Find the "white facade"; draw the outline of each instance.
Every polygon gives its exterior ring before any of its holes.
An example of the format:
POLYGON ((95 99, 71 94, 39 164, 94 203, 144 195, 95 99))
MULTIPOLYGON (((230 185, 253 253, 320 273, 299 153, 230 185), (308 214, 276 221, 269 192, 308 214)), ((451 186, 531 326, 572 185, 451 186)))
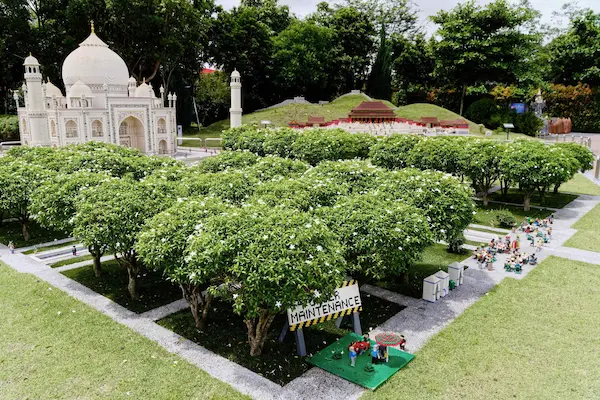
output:
POLYGON ((64 60, 62 74, 66 90, 66 96, 51 82, 43 82, 38 61, 32 56, 27 57, 24 63, 25 71, 25 104, 22 108, 16 96, 22 145, 59 147, 74 143, 98 141, 136 148, 147 154, 174 154, 176 150, 176 132, 177 128, 175 107, 177 98, 176 94, 168 94, 168 106, 165 106, 165 91, 160 87, 160 98, 156 97, 151 85, 145 82, 138 86, 135 78, 130 78, 126 63, 95 35, 92 25, 92 34, 64 60))
POLYGON ((234 70, 231 75, 231 81, 230 85, 231 89, 231 97, 230 120, 230 127, 234 128, 242 126, 242 116, 241 93, 241 78, 240 73, 236 70, 234 70))

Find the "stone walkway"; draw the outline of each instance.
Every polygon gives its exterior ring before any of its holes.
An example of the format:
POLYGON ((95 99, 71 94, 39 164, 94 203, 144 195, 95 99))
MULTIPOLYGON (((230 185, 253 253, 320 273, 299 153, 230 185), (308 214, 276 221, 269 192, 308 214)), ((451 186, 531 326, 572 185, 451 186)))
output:
MULTIPOLYGON (((241 366, 211 352, 160 326, 155 321, 187 307, 182 299, 139 315, 132 312, 61 274, 65 270, 92 264, 88 261, 54 269, 23 254, 10 254, 6 247, 0 246, 0 260, 21 272, 30 273, 148 338, 156 342, 170 352, 178 355, 207 372, 214 377, 228 383, 241 392, 257 399, 357 399, 365 392, 362 388, 317 368, 313 368, 297 379, 282 387, 241 366)), ((503 270, 503 255, 499 255, 494 271, 481 270, 471 258, 461 263, 467 266, 464 284, 436 303, 430 303, 369 285, 360 287, 364 295, 373 295, 406 306, 402 311, 378 327, 363 326, 363 330, 372 332, 391 331, 403 333, 408 338, 407 351, 417 352, 429 339, 440 331, 497 284, 507 277, 522 279, 535 267, 526 266, 520 276, 503 270)), ((576 231, 570 227, 600 202, 600 197, 581 196, 576 200, 555 214, 552 239, 538 255, 540 261, 551 255, 582 261, 600 264, 600 254, 568 248, 562 246, 576 231)), ((529 254, 535 251, 525 243, 522 250, 529 254)), ((488 227, 472 226, 474 233, 477 228, 493 230, 488 227)), ((487 236, 499 236, 490 233, 476 232, 487 236)), ((505 230, 496 230, 500 236, 505 230)))

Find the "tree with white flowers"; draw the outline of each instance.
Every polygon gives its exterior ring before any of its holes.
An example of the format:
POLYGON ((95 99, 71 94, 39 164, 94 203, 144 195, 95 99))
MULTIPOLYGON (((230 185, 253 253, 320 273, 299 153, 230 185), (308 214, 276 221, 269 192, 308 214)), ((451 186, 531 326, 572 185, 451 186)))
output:
POLYGON ((261 206, 250 206, 206 218, 190 238, 186 260, 191 268, 227 270, 225 284, 219 286, 219 296, 231 298, 234 312, 242 316, 246 325, 251 356, 257 356, 261 353, 271 325, 275 316, 289 308, 314 302, 322 302, 330 298, 346 276, 346 266, 342 253, 342 249, 333 232, 319 218, 291 209, 277 209, 261 206))
POLYGON ((500 165, 506 145, 497 141, 487 140, 477 140, 471 142, 465 150, 463 159, 461 163, 461 168, 465 176, 469 178, 478 192, 481 193, 484 207, 489 204, 489 191, 497 180, 501 177, 502 173, 500 165))
POLYGON ((214 197, 197 197, 199 198, 181 199, 170 208, 156 215, 145 224, 138 236, 135 248, 141 261, 149 268, 162 271, 166 279, 177 284, 181 287, 184 298, 189 305, 197 327, 202 330, 205 326, 213 297, 211 293, 206 291, 208 287, 220 283, 225 271, 215 268, 216 264, 206 264, 203 269, 189 264, 185 255, 189 237, 201 227, 207 217, 229 211, 233 207, 214 197))

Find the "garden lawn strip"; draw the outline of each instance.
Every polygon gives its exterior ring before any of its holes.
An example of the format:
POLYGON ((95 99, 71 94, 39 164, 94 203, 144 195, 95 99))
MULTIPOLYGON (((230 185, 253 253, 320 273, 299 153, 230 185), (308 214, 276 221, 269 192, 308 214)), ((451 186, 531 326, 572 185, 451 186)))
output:
POLYGON ((138 285, 140 296, 140 300, 132 300, 127 290, 128 279, 127 270, 119 266, 118 262, 113 260, 102 263, 103 275, 99 278, 95 276, 93 269, 91 265, 62 272, 62 274, 76 281, 132 311, 138 313, 144 312, 170 303, 182 297, 181 289, 177 286, 172 284, 164 279, 161 274, 153 271, 148 271, 139 275, 138 280, 138 285))
POLYGON ((36 248, 38 249, 32 249, 25 251, 22 252, 23 254, 30 255, 51 250, 64 248, 65 249, 69 249, 71 248, 73 244, 71 243, 60 243, 62 244, 57 244, 41 247, 36 248))
POLYGON ((56 262, 50 265, 53 268, 57 268, 63 266, 72 264, 84 261, 93 260, 94 257, 92 255, 88 254, 83 256, 74 257, 56 262))
MULTIPOLYGON (((0 243, 6 245, 12 240, 16 248, 31 246, 42 243, 50 242, 54 240, 61 239, 68 237, 65 233, 49 230, 41 227, 34 221, 30 221, 28 225, 28 230, 31 236, 31 240, 25 241, 23 238, 21 224, 17 221, 4 221, 0 227, 0 243)), ((61 247, 66 245, 63 244, 61 247)))
POLYGON ((473 305, 415 354, 416 358, 408 366, 393 377, 375 393, 366 393, 363 400, 388 399, 432 400, 453 398, 468 399, 506 399, 510 398, 537 399, 595 399, 600 389, 600 357, 600 343, 597 338, 597 328, 600 324, 600 315, 597 311, 598 290, 594 289, 600 287, 600 276, 597 272, 597 266, 550 256, 523 280, 506 279, 473 305), (566 337, 570 345, 558 345, 566 337))
POLYGON ((600 252, 600 242, 598 239, 600 235, 600 224, 597 222, 600 221, 600 205, 597 205, 572 226, 572 228, 577 230, 577 233, 570 238, 564 245, 565 247, 569 247, 596 252, 600 252))
MULTIPOLYGON (((471 251, 465 249, 459 254, 448 252, 447 246, 440 244, 435 244, 425 249, 423 253, 421 261, 417 262, 407 271, 408 279, 401 277, 377 282, 376 285, 381 287, 410 297, 421 298, 423 291, 423 279, 441 270, 447 271, 447 267, 454 262, 461 262, 469 258, 471 251)), ((473 245, 478 246, 480 243, 473 245)))
POLYGON ((125 327, 31 275, 18 273, 0 262, 0 314, 0 358, 2 365, 0 369, 0 399, 71 399, 75 398, 96 399, 205 399, 209 398, 230 399, 246 398, 226 384, 221 382, 177 356, 169 353, 157 344, 125 327))
POLYGON ((591 181, 582 174, 577 174, 572 180, 560 186, 559 192, 562 192, 587 195, 600 196, 600 185, 597 184, 591 181))
MULTIPOLYGON (((251 357, 249 353, 247 330, 241 317, 233 313, 231 304, 225 301, 215 300, 209 316, 209 321, 204 331, 197 330, 191 312, 187 309, 162 319, 157 323, 188 339, 281 385, 285 385, 311 368, 304 358, 297 355, 293 332, 289 331, 283 344, 278 344, 278 338, 287 316, 281 313, 272 323, 262 355, 258 357, 251 357)), ((315 353, 347 334, 352 330, 350 317, 345 317, 341 328, 337 328, 334 320, 304 328, 307 353, 315 353)), ((403 306, 362 293, 363 311, 360 315, 362 329, 367 332, 381 324, 402 310, 403 306)))
POLYGON ((497 227, 498 223, 495 216, 495 212, 501 210, 505 210, 511 213, 517 222, 517 225, 521 223, 527 217, 544 219, 554 213, 554 210, 542 209, 532 209, 529 211, 524 211, 522 207, 507 205, 490 203, 487 207, 478 202, 476 205, 476 214, 475 214, 472 222, 476 224, 493 227, 497 227))
MULTIPOLYGON (((553 193, 552 190, 546 193, 543 199, 541 199, 539 193, 535 192, 532 196, 531 201, 532 206, 556 208, 562 208, 576 199, 578 195, 559 192, 560 193, 553 193)), ((506 195, 499 191, 490 194, 489 197, 490 201, 505 202, 507 203, 524 204, 524 195, 519 191, 517 189, 511 188, 506 195)))

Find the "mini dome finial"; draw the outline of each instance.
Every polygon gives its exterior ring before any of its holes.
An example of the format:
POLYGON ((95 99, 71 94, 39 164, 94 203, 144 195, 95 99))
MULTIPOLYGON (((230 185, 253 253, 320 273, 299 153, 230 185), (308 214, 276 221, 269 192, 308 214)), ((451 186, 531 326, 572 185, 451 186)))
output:
POLYGON ((94 34, 95 34, 95 30, 94 21, 92 20, 90 21, 91 27, 91 33, 94 34))

